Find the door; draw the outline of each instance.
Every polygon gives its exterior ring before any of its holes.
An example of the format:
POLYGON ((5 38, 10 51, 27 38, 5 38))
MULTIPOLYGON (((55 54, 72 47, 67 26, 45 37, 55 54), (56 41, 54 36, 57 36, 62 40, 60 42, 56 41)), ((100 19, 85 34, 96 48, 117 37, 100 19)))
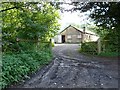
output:
POLYGON ((65 43, 65 35, 62 35, 62 43, 65 43))

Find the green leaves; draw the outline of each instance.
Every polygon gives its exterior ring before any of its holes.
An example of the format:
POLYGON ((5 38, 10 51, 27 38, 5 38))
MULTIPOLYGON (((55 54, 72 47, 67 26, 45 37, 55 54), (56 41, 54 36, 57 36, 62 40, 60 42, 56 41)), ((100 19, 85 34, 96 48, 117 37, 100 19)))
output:
POLYGON ((3 12, 2 11, 3 21, 2 33, 3 35, 3 41, 7 43, 8 44, 3 44, 3 51, 8 50, 8 51, 13 49, 12 47, 10 50, 9 45, 9 43, 13 43, 12 40, 15 43, 17 37, 19 38, 33 40, 37 40, 39 39, 48 41, 48 40, 56 34, 57 30, 59 30, 59 26, 60 26, 58 23, 59 15, 58 11, 51 5, 50 6, 49 2, 32 3, 32 2, 23 3, 19 2, 9 2, 7 3, 2 3, 3 9, 7 9, 13 7, 17 7, 19 8, 15 8, 7 10, 3 12), (40 5, 42 6, 39 6, 40 5))
POLYGON ((0 84, 1 87, 3 88, 10 84, 14 82, 17 82, 24 78, 27 75, 35 71, 40 67, 45 64, 48 64, 52 56, 49 45, 41 44, 37 46, 38 43, 35 42, 35 43, 29 41, 41 40, 45 40, 48 41, 48 39, 54 36, 56 31, 60 28, 59 27, 58 21, 59 15, 56 9, 48 3, 42 2, 44 3, 40 3, 36 2, 37 3, 31 2, 5 2, 7 3, 2 3, 2 9, 4 10, 2 13, 3 26, 2 27, 2 37, 3 45, 2 49, 4 53, 3 55, 2 62, 3 66, 2 67, 2 73, 0 73, 2 77, 2 81, 0 84), (16 39, 19 38, 26 41, 28 40, 28 42, 16 42, 16 39), (38 7, 38 4, 41 4, 41 7, 38 7), (11 51, 10 52, 10 53, 7 52, 11 51), (13 52, 15 51, 16 53, 13 52))
POLYGON ((86 43, 82 43, 80 50, 80 52, 82 52, 95 55, 97 54, 97 43, 95 42, 84 42, 86 43))
POLYGON ((34 51, 29 51, 23 52, 16 54, 15 53, 11 54, 3 54, 2 63, 3 64, 2 67, 2 73, 1 71, 2 77, 2 81, 0 85, 2 88, 6 87, 6 86, 16 82, 21 81, 25 78, 29 78, 25 75, 28 75, 34 72, 43 65, 46 64, 48 64, 50 62, 52 55, 50 49, 46 48, 46 49, 37 52, 33 50, 34 51))

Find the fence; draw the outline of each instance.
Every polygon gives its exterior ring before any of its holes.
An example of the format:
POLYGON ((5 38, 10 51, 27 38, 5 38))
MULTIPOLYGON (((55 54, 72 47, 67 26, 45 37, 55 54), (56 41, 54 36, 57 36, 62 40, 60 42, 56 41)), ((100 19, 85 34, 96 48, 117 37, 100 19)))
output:
POLYGON ((29 49, 33 50, 37 50, 35 51, 41 50, 45 48, 51 48, 51 42, 49 41, 50 42, 46 42, 35 40, 28 40, 24 39, 20 39, 18 40, 17 41, 18 46, 22 51, 22 49, 25 50, 31 50, 29 49))
POLYGON ((83 43, 82 43, 81 47, 81 51, 84 52, 88 53, 89 54, 97 54, 97 42, 85 42, 83 43))
MULTIPOLYGON (((98 54, 102 52, 105 52, 111 45, 109 40, 104 40, 98 39, 97 44, 98 54)), ((115 48, 110 48, 113 49, 115 48)), ((109 50, 110 50, 110 49, 109 48, 109 50)), ((111 51, 112 51, 112 50, 111 49, 111 51)))
POLYGON ((36 40, 31 40, 21 39, 17 39, 17 40, 12 42, 4 43, 2 48, 3 52, 9 51, 13 51, 17 52, 18 50, 18 52, 24 50, 24 51, 33 50, 37 50, 35 51, 41 50, 47 48, 51 48, 51 43, 49 40, 48 42, 44 42, 36 40))
POLYGON ((104 40, 98 39, 98 41, 94 42, 86 42, 82 43, 81 50, 83 52, 85 52, 91 54, 101 54, 99 53, 104 52, 109 45, 105 44, 109 42, 108 40, 104 40))

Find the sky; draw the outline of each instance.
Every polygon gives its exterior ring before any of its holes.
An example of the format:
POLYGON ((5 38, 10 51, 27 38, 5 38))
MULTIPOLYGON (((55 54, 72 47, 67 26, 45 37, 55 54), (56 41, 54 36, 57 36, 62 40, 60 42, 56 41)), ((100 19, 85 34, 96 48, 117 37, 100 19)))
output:
MULTIPOLYGON (((79 11, 69 12, 65 11, 67 12, 62 12, 60 11, 61 20, 60 18, 59 22, 61 25, 61 27, 59 31, 58 32, 58 33, 65 29, 66 27, 72 24, 75 24, 80 26, 84 24, 86 28, 86 30, 88 33, 92 33, 95 34, 95 33, 90 31, 87 27, 88 22, 89 24, 94 26, 95 25, 93 21, 89 16, 90 15, 90 11, 89 11, 82 13, 79 11)), ((61 6, 67 9, 70 9, 74 7, 75 6, 66 5, 61 6)), ((82 26, 81 29, 83 29, 82 26)))
POLYGON ((88 17, 89 16, 85 14, 87 13, 73 12, 74 13, 68 12, 63 12, 65 13, 61 13, 61 20, 59 20, 59 22, 61 25, 61 29, 65 29, 63 28, 73 23, 79 25, 85 24, 85 23, 89 22, 88 17))
MULTIPOLYGON (((77 25, 82 25, 83 24, 90 23, 90 18, 88 16, 90 13, 90 11, 84 13, 80 13, 80 11, 68 12, 63 12, 63 13, 60 11, 61 20, 60 18, 59 22, 61 25, 60 31, 61 31, 65 28, 71 24, 73 24, 73 23, 77 25)), ((75 7, 72 5, 62 4, 62 6, 60 7, 67 9, 71 9, 75 7)))

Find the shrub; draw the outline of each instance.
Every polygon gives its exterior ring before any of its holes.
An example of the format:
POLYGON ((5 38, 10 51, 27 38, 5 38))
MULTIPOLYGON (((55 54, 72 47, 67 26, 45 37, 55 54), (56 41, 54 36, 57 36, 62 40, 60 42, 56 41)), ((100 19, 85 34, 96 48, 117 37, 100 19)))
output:
POLYGON ((26 76, 27 75, 34 72, 43 65, 46 64, 48 64, 51 59, 52 56, 51 51, 49 48, 45 48, 47 49, 44 49, 44 51, 30 51, 22 52, 15 54, 16 53, 6 54, 4 53, 2 57, 2 71, 0 75, 2 75, 2 82, 1 80, 0 85, 3 89, 4 88, 9 85, 11 85, 11 84, 19 81, 25 78, 26 76))
MULTIPOLYGON (((114 46, 116 45, 111 44, 106 43, 108 42, 103 42, 102 40, 101 46, 101 50, 102 52, 98 55, 101 56, 120 56, 120 52, 119 54, 118 51, 116 47, 114 46)), ((80 52, 83 52, 88 54, 97 55, 97 42, 86 42, 81 44, 80 52)))
POLYGON ((119 46, 120 48, 119 44, 116 44, 110 41, 108 41, 102 40, 101 44, 102 42, 102 46, 104 46, 104 50, 102 51, 107 52, 118 52, 119 46))
POLYGON ((97 43, 95 42, 86 42, 81 44, 80 52, 84 52, 89 54, 93 54, 93 55, 97 54, 97 43))

